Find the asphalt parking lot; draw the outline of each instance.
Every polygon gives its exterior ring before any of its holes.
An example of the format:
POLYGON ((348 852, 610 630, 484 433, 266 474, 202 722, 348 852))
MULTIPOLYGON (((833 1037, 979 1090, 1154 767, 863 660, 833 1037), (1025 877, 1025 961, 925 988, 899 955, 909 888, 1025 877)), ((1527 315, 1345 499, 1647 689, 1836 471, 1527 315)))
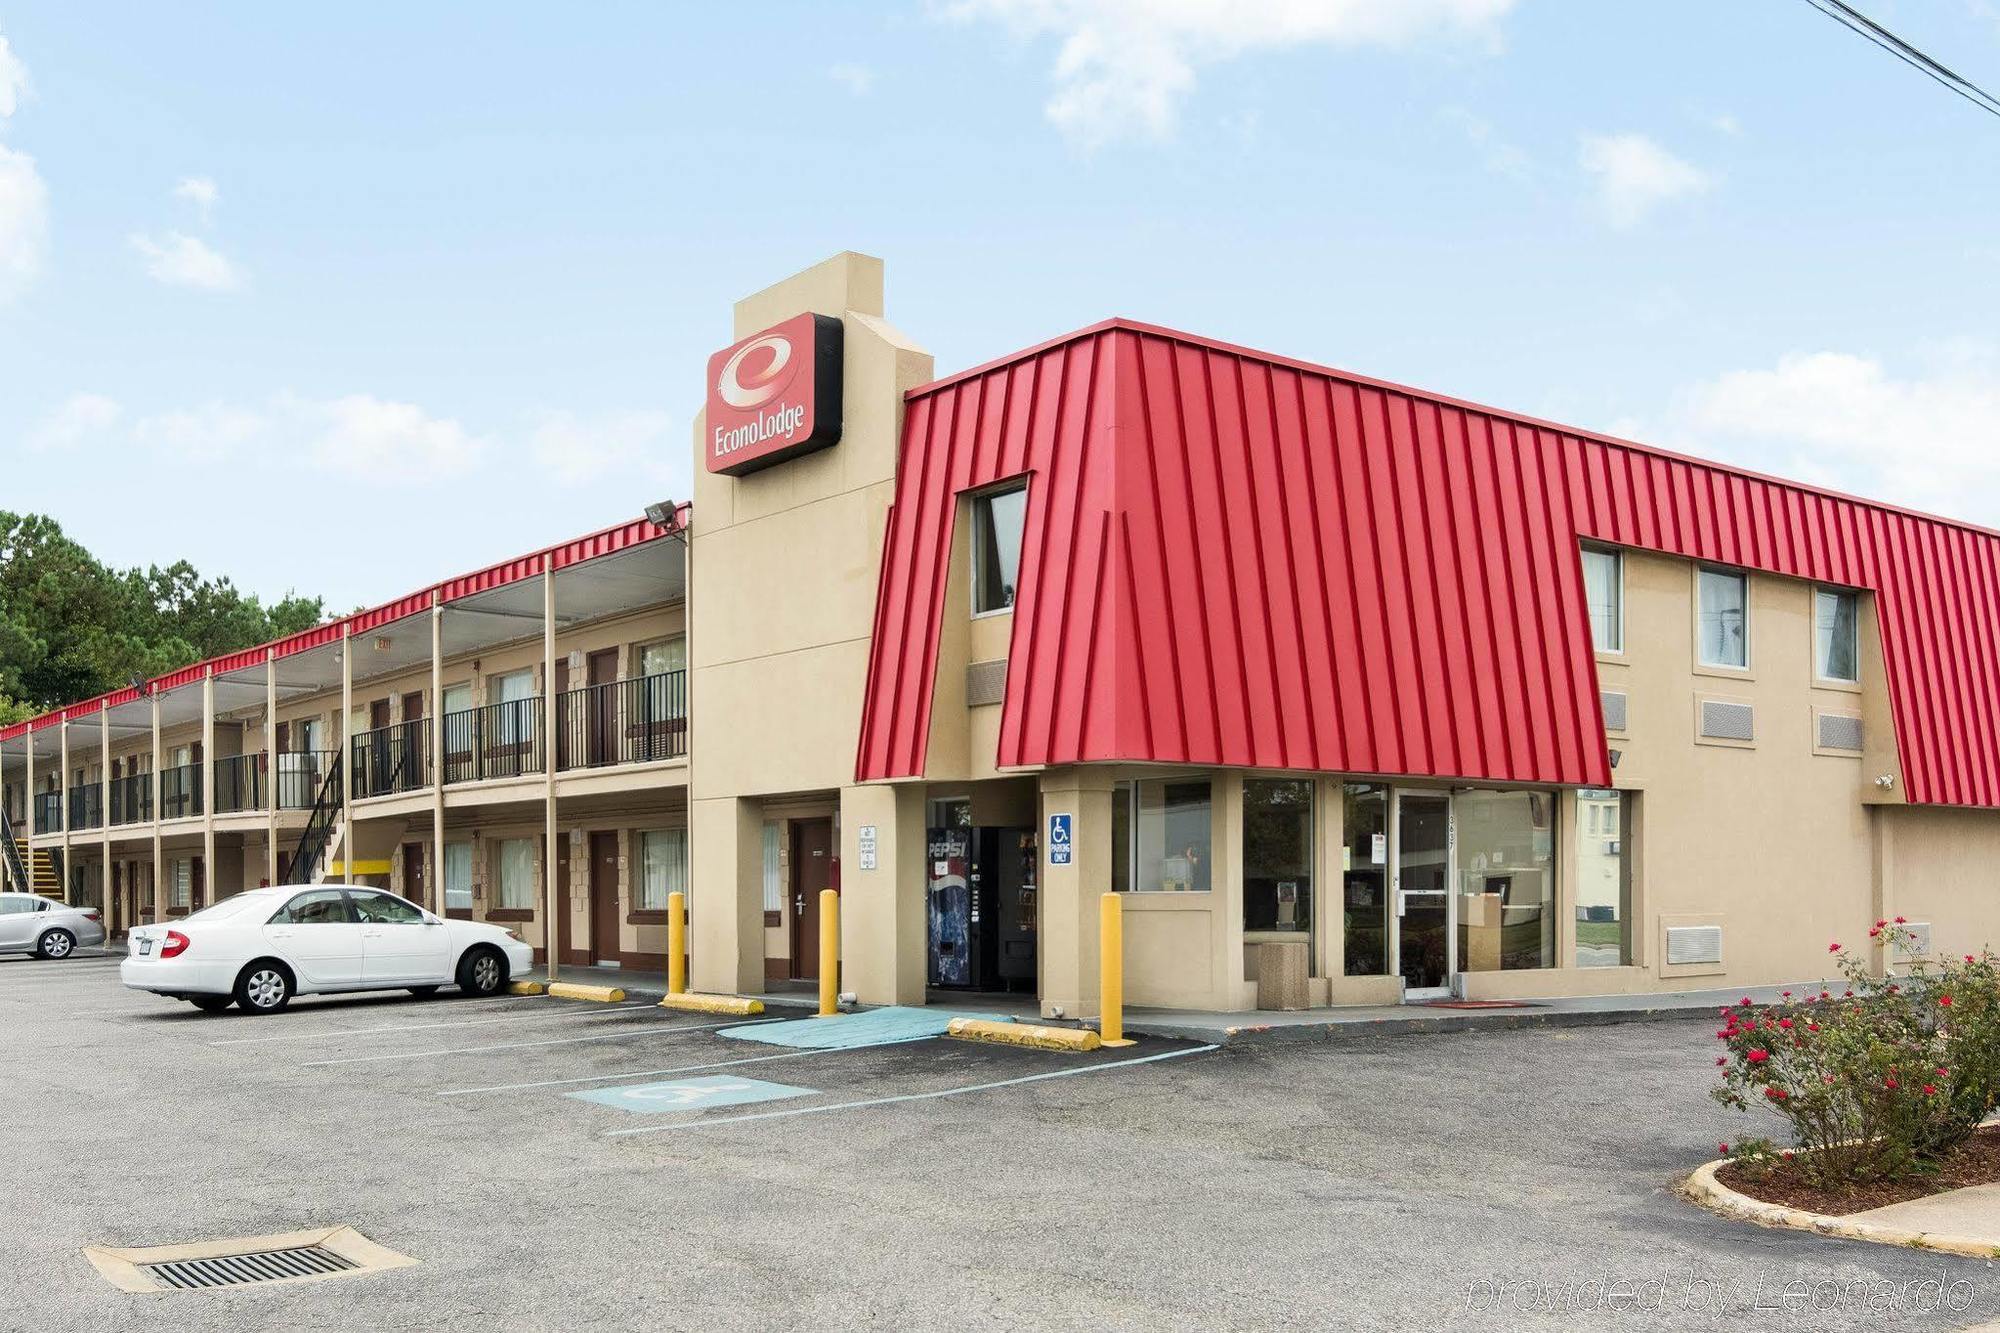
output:
POLYGON ((718 1018, 531 998, 417 1000, 401 995, 302 1001, 271 1019, 210 1014, 121 988, 114 959, 88 953, 66 963, 0 959, 0 1116, 11 1148, 0 1181, 0 1328, 554 1329, 840 1327, 952 1328, 1959 1328, 2000 1312, 2000 1266, 1725 1223, 1679 1200, 1670 1183, 1744 1123, 1708 1101, 1710 1031, 1699 1023, 1364 1038, 1327 1046, 1208 1050, 1162 1041, 1080 1056, 934 1040, 806 1054, 719 1035, 718 1018), (106 1284, 80 1253, 87 1244, 141 1247, 345 1224, 420 1262, 394 1272, 283 1287, 129 1295, 106 1284))

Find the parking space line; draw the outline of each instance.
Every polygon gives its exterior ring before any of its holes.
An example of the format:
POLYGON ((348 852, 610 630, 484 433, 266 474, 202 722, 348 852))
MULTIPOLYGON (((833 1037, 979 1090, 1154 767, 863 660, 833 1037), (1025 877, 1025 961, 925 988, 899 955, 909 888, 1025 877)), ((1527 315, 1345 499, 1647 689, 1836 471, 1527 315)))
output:
POLYGON ((892 1104, 929 1100, 1150 1063, 1219 1050, 1219 1045, 1209 1044, 1193 1048, 1163 1052, 1105 1063, 1055 1070, 1003 1080, 932 1091, 721 1117, 700 1117, 664 1125, 606 1131, 602 1138, 654 1133, 670 1130, 713 1126, 892 1104))
POLYGON ((526 1090, 585 1083, 612 1082, 624 1079, 690 1072, 806 1056, 840 1054, 850 1051, 911 1044, 936 1039, 926 1036, 871 1043, 845 1048, 806 1049, 661 1069, 637 1071, 559 1079, 438 1091, 435 1095, 445 1097, 491 1092, 526 1090))
MULTIPOLYGON (((301 1067, 310 1068, 357 1063, 481 1053, 618 1039, 624 1037, 670 1036, 736 1026, 750 1026, 739 1019, 731 1022, 683 1026, 660 1023, 652 1025, 661 1029, 656 1032, 632 1030, 578 1037, 497 1044, 478 1047, 391 1053, 305 1062, 301 1067)), ((755 1020, 755 1022, 776 1022, 784 1019, 755 1020)))
POLYGON ((212 1046, 224 1046, 403 1032, 482 1025, 511 1021, 603 1018, 609 1015, 633 1010, 658 1008, 657 1004, 648 1002, 599 1009, 551 1011, 544 1006, 514 1009, 486 1018, 428 1023, 398 1024, 367 1028, 283 1033, 256 1037, 227 1039, 208 1042, 212 1046))

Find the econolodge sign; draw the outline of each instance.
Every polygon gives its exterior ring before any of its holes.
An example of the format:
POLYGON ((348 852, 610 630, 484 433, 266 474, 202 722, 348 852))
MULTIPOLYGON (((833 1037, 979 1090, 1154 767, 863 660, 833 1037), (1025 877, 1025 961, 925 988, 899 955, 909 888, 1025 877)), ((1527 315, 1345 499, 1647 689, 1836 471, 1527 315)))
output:
POLYGON ((809 313, 794 317, 714 354, 709 360, 706 414, 707 466, 710 472, 738 476, 832 445, 841 437, 842 323, 836 318, 809 313))

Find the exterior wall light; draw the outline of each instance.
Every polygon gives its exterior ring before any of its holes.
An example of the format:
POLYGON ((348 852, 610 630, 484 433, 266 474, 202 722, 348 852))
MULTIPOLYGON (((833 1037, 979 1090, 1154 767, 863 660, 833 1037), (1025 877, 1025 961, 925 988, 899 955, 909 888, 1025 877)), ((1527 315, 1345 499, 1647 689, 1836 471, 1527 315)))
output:
POLYGON ((1896 777, 1890 773, 1875 777, 1874 782, 1877 787, 1886 790, 1893 789, 1896 783, 1896 777))

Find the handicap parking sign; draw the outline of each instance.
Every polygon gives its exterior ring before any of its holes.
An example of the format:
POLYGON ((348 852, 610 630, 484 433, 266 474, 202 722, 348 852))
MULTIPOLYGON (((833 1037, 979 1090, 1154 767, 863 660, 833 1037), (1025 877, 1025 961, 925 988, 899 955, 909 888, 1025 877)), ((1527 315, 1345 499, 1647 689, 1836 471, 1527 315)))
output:
POLYGON ((1052 866, 1071 864, 1073 846, 1072 841, 1072 815, 1068 813, 1054 813, 1049 816, 1049 861, 1052 866))
POLYGON ((565 1095, 637 1113, 685 1112, 812 1095, 815 1090, 752 1079, 721 1076, 701 1077, 625 1087, 572 1092, 565 1095))

